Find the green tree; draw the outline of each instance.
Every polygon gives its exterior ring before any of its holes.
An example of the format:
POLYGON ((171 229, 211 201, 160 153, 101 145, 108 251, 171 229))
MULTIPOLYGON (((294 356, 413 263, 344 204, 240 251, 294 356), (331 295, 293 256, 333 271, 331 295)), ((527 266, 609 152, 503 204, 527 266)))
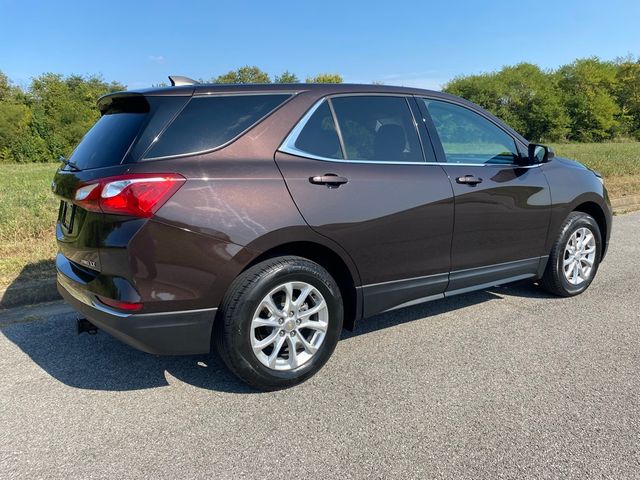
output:
POLYGON ((29 91, 33 114, 32 128, 46 143, 52 160, 62 155, 68 156, 82 137, 96 121, 99 117, 99 113, 96 107, 96 101, 101 95, 124 89, 124 86, 114 82, 106 83, 100 76, 93 76, 85 77, 77 75, 71 75, 67 77, 57 74, 47 73, 33 79, 29 91))
POLYGON ((524 63, 509 67, 504 67, 500 72, 457 78, 445 86, 445 91, 465 98, 484 107, 506 122, 525 137, 532 140, 557 140, 565 137, 568 131, 569 119, 564 109, 559 88, 552 75, 541 70, 537 65, 524 63))
POLYGON ((617 85, 616 94, 620 111, 620 119, 624 132, 632 135, 640 141, 640 61, 626 61, 618 65, 616 77, 616 83, 617 85))
POLYGON ((51 155, 49 148, 44 139, 38 133, 34 128, 30 127, 15 137, 8 151, 6 161, 22 163, 45 162, 49 162, 54 159, 51 155))
POLYGON ((498 75, 498 81, 501 86, 502 92, 500 101, 501 105, 501 113, 511 126, 522 133, 525 137, 534 140, 556 140, 564 138, 568 132, 569 120, 562 102, 559 88, 552 75, 541 70, 537 65, 523 63, 515 66, 503 68, 498 75))
POLYGON ((443 91, 455 95, 462 97, 481 106, 497 116, 501 117, 501 112, 499 111, 501 104, 502 88, 496 73, 489 73, 487 74, 482 74, 456 77, 444 86, 443 91))
POLYGON ((323 73, 317 75, 313 77, 306 77, 306 83, 343 83, 343 80, 340 74, 334 73, 323 73))
POLYGON ((244 66, 238 69, 230 71, 213 79, 212 83, 231 84, 248 84, 246 83, 260 84, 271 83, 269 75, 256 66, 244 66))
POLYGON ((605 62, 594 57, 585 59, 580 59, 562 67, 556 72, 557 81, 562 94, 563 103, 570 119, 569 139, 586 142, 593 141, 600 141, 609 139, 621 133, 619 116, 620 110, 614 95, 617 88, 617 66, 612 62, 605 62))
POLYGON ((9 80, 7 76, 1 71, 0 72, 0 101, 7 99, 7 97, 9 97, 12 88, 9 80))
POLYGON ((31 116, 31 110, 26 105, 5 100, 0 100, 0 161, 10 161, 14 160, 13 151, 17 141, 22 137, 28 133, 31 116))
POLYGON ((300 81, 298 77, 293 73, 292 73, 287 70, 280 75, 276 75, 274 78, 274 83, 286 84, 293 83, 299 83, 300 81))

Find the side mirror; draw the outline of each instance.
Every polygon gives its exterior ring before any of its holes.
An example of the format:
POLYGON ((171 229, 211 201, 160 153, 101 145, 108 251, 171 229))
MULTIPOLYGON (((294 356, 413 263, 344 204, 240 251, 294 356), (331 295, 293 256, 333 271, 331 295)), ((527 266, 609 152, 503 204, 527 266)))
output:
POLYGON ((528 146, 528 155, 529 161, 531 165, 549 162, 555 155, 553 149, 547 146, 538 144, 530 143, 528 146))

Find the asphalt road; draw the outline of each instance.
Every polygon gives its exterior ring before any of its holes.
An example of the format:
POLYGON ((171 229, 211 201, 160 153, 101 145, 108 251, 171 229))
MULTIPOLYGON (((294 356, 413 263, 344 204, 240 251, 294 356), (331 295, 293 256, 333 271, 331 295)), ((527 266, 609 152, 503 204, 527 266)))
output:
POLYGON ((344 335, 327 367, 307 383, 290 390, 264 394, 251 391, 229 374, 215 356, 168 358, 139 353, 104 334, 75 336, 72 316, 56 303, 43 309, 0 315, 0 478, 298 478, 640 478, 640 270, 640 213, 616 217, 611 249, 592 287, 583 295, 570 299, 551 298, 529 284, 497 288, 377 316, 360 324, 354 333, 344 335))

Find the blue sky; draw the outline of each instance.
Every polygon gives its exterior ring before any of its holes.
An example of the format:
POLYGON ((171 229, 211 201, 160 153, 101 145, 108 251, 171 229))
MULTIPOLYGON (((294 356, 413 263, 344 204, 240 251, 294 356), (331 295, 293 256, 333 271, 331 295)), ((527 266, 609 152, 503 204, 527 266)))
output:
POLYGON ((640 54, 640 0, 576 1, 502 1, 347 1, 206 1, 175 0, 171 1, 47 2, 0 0, 0 15, 3 41, 0 45, 0 69, 21 85, 27 84, 30 78, 44 72, 91 74, 102 74, 106 80, 117 80, 135 89, 164 81, 169 73, 207 79, 246 64, 255 65, 274 75, 288 69, 301 77, 321 72, 339 72, 347 82, 379 82, 436 89, 456 75, 495 70, 505 65, 528 61, 551 69, 576 58, 596 55, 605 59, 640 54))

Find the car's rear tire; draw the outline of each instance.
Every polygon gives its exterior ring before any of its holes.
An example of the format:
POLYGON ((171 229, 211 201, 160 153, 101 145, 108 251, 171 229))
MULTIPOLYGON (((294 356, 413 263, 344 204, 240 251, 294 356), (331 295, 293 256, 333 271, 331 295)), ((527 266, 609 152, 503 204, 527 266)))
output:
POLYGON ((339 287, 329 273, 319 265, 302 257, 284 256, 269 259, 252 266, 237 277, 231 285, 218 312, 214 326, 214 341, 218 352, 229 369, 249 385, 262 390, 276 390, 290 387, 305 381, 321 369, 333 352, 339 339, 343 321, 343 303, 339 287))
POLYGON ((561 226, 559 235, 551 250, 547 265, 541 281, 542 287, 549 292, 559 296, 567 297, 577 295, 585 291, 594 279, 600 263, 602 248, 602 239, 599 227, 594 218, 584 212, 572 212, 561 226))

